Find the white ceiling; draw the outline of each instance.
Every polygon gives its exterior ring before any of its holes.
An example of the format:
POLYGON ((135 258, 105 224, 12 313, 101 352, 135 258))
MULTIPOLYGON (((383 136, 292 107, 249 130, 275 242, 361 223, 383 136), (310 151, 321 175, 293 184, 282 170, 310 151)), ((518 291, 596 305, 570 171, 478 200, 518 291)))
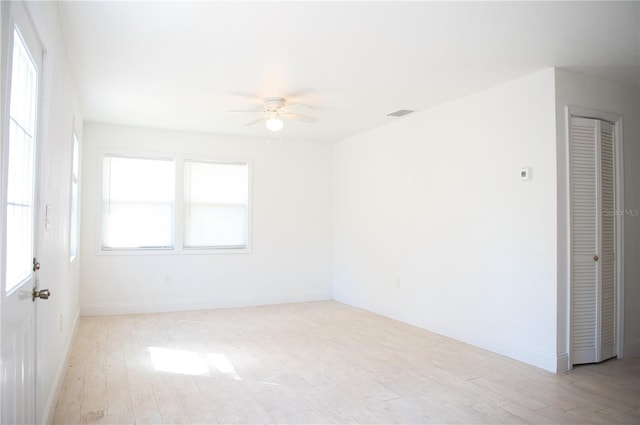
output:
POLYGON ((640 2, 269 2, 141 2, 61 2, 59 7, 72 68, 85 120, 245 136, 266 136, 264 125, 246 126, 256 115, 226 111, 259 107, 264 96, 282 96, 294 104, 289 110, 319 118, 317 123, 286 122, 282 137, 332 142, 397 119, 385 115, 398 109, 423 110, 518 77, 552 66, 598 75, 636 86, 640 85, 640 2))

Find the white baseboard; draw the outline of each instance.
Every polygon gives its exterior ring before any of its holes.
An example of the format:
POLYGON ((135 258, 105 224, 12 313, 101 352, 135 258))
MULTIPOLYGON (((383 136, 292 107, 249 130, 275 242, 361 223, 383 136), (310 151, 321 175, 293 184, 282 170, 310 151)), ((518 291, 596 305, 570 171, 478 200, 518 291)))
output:
POLYGON ((353 303, 343 297, 339 297, 335 300, 350 305, 387 317, 463 342, 532 365, 546 370, 555 373, 562 371, 561 366, 566 367, 564 363, 568 363, 568 356, 565 354, 560 356, 553 353, 548 353, 540 351, 534 348, 513 343, 508 341, 498 340, 490 336, 484 335, 472 330, 455 328, 439 323, 428 323, 403 316, 402 317, 390 311, 379 311, 357 303, 353 303))
POLYGON ((77 333, 79 325, 80 313, 79 307, 73 320, 72 331, 66 342, 64 357, 64 361, 59 366, 54 381, 53 389, 50 393, 43 414, 42 419, 40 423, 47 424, 53 423, 57 401, 63 385, 69 359, 71 353, 71 349, 77 333))
POLYGON ((87 304, 83 304, 80 309, 82 316, 116 315, 125 314, 155 313, 166 312, 188 311, 223 308, 231 308, 278 304, 328 300, 332 299, 330 290, 325 292, 309 293, 286 295, 254 297, 232 297, 208 300, 186 301, 138 302, 103 303, 87 304))
POLYGON ((492 337, 475 332, 472 330, 458 329, 447 326, 430 325, 424 328, 445 336, 512 358, 546 370, 555 373, 559 371, 557 370, 559 361, 558 356, 554 354, 542 352, 536 349, 507 341, 497 340, 492 337))
POLYGON ((632 341, 624 344, 624 358, 635 358, 640 357, 640 340, 634 340, 632 341))

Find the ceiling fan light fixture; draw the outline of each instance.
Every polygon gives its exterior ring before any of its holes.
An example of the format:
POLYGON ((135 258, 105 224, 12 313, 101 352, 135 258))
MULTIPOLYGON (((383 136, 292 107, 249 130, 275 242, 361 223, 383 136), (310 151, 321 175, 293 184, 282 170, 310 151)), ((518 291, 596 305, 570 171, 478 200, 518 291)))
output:
POLYGON ((265 123, 266 128, 271 131, 274 132, 280 131, 283 127, 283 121, 277 116, 271 116, 265 123))

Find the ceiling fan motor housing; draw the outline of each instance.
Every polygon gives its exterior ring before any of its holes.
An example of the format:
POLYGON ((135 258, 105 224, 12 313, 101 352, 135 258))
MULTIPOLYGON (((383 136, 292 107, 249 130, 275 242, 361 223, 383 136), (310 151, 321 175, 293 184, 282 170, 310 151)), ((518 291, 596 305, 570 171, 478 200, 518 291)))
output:
POLYGON ((264 102, 265 111, 270 112, 277 112, 284 107, 285 103, 285 99, 280 97, 265 97, 264 100, 263 98, 264 102))

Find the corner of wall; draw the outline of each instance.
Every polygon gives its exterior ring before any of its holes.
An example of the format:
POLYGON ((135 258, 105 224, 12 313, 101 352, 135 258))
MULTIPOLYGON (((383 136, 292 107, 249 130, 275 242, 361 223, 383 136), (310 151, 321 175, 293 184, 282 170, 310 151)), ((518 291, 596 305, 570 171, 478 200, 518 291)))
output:
POLYGON ((568 199, 569 193, 569 180, 567 130, 565 125, 566 117, 566 106, 559 101, 558 90, 558 81, 565 71, 559 68, 553 68, 553 82, 555 117, 556 139, 556 172, 557 184, 556 188, 557 204, 557 223, 556 238, 557 260, 557 292, 556 319, 557 323, 556 336, 556 347, 558 354, 557 372, 565 371, 570 369, 568 357, 569 343, 568 325, 570 320, 567 306, 569 298, 569 271, 568 267, 569 257, 569 240, 570 236, 568 199))

